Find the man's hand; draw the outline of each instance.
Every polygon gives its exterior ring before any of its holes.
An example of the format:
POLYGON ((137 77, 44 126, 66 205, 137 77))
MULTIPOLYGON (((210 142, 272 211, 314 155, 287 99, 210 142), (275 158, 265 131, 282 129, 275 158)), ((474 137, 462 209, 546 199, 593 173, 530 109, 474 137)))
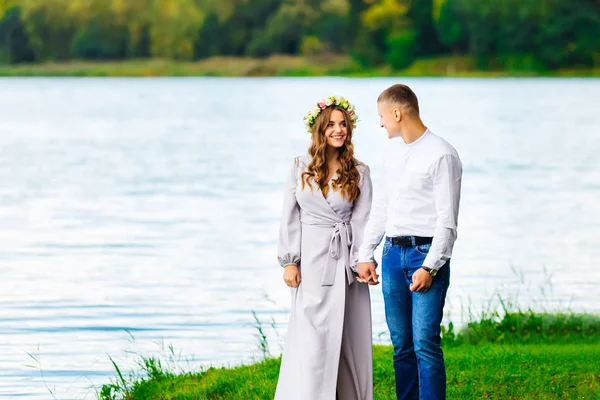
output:
POLYGON ((358 274, 359 282, 366 283, 370 285, 377 285, 379 276, 377 275, 374 262, 362 262, 358 264, 358 274))
POLYGON ((300 273, 298 267, 294 264, 290 264, 285 267, 284 270, 283 278, 285 282, 289 287, 296 288, 300 285, 301 279, 300 273))
POLYGON ((420 267, 412 276, 412 282, 409 289, 413 292, 426 292, 431 286, 433 282, 433 278, 427 271, 420 267))

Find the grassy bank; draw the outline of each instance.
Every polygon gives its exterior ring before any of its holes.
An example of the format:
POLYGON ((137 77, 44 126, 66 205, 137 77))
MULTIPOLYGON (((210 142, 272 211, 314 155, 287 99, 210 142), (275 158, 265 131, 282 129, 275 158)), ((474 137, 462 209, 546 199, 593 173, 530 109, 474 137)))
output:
POLYGON ((418 60, 409 68, 402 70, 393 70, 387 67, 372 69, 363 69, 346 56, 334 56, 310 58, 297 56, 272 56, 267 58, 216 57, 195 62, 180 62, 168 60, 135 60, 119 62, 85 62, 75 61, 63 63, 54 63, 23 65, 0 65, 0 76, 64 76, 97 77, 142 77, 165 76, 213 76, 230 77, 253 76, 337 76, 360 77, 395 76, 418 77, 514 77, 561 76, 600 77, 600 68, 592 69, 574 69, 543 72, 529 71, 483 71, 476 68, 473 61, 467 57, 442 57, 418 60))
MULTIPOLYGON (((503 316, 493 315, 471 323, 458 333, 453 332, 452 326, 444 328, 443 345, 447 361, 448 399, 600 399, 600 317, 591 315, 563 314, 544 314, 513 312, 503 316)), ((162 399, 166 400, 201 399, 273 399, 281 359, 268 359, 256 364, 234 368, 212 368, 196 373, 174 374, 163 369, 157 359, 143 359, 144 376, 128 380, 120 374, 113 384, 104 386, 101 399, 162 399)), ((391 346, 374 346, 374 367, 375 399, 394 399, 394 379, 391 346)))

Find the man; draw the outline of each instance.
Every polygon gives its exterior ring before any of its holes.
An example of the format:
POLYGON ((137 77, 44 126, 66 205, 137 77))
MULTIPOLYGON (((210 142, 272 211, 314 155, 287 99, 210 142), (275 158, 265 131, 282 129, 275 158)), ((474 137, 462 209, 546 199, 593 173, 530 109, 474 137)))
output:
POLYGON ((387 89, 378 97, 378 110, 381 126, 387 130, 390 142, 386 151, 379 189, 376 193, 359 254, 358 274, 360 279, 372 284, 378 284, 373 251, 386 235, 382 256, 382 277, 386 319, 394 349, 394 363, 397 399, 445 400, 446 378, 441 342, 440 329, 446 293, 449 285, 451 254, 456 237, 462 170, 462 165, 456 150, 447 142, 430 131, 423 123, 420 117, 417 97, 408 86, 398 84, 387 89))

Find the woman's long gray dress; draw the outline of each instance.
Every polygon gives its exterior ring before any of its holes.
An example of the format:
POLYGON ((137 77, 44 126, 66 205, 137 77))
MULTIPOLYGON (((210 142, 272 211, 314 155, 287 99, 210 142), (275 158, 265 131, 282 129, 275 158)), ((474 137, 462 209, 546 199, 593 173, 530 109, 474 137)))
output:
POLYGON ((292 298, 291 313, 283 353, 280 373, 275 396, 275 400, 336 400, 336 390, 340 400, 373 400, 372 366, 372 338, 370 297, 368 285, 356 281, 355 276, 359 248, 370 210, 372 197, 372 186, 369 169, 366 165, 360 165, 360 195, 352 204, 342 197, 339 191, 329 190, 326 197, 315 183, 302 189, 301 174, 307 168, 309 156, 295 158, 285 191, 283 213, 280 230, 278 261, 283 266, 294 262, 300 266, 301 282, 298 288, 291 288, 292 298))

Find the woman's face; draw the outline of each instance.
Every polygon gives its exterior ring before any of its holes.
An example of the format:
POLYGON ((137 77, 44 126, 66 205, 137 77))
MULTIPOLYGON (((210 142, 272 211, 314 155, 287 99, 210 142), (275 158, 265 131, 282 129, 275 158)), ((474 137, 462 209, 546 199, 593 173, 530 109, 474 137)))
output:
POLYGON ((330 120, 325 131, 325 136, 327 140, 328 145, 335 148, 339 148, 343 146, 346 140, 348 130, 346 125, 346 121, 343 114, 340 110, 333 110, 330 117, 330 120))

